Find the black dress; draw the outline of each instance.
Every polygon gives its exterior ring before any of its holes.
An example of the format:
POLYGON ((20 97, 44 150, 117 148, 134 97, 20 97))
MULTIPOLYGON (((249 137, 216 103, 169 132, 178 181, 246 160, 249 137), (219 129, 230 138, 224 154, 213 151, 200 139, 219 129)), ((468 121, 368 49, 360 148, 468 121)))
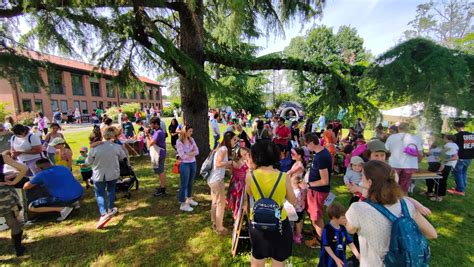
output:
POLYGON ((176 143, 179 137, 179 135, 175 135, 177 128, 178 130, 178 125, 169 124, 169 129, 168 129, 171 136, 171 144, 174 149, 176 147, 176 143))

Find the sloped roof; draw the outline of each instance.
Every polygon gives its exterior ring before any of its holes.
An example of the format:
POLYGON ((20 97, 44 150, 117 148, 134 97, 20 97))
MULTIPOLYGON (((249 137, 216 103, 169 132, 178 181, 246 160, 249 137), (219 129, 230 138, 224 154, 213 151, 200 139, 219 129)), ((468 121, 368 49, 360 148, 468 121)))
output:
MULTIPOLYGON (((26 51, 21 51, 22 54, 26 56, 35 60, 47 62, 57 65, 89 72, 93 72, 105 75, 112 76, 117 76, 118 72, 114 70, 104 68, 100 68, 90 64, 78 61, 56 56, 37 52, 32 50, 26 51)), ((147 77, 140 76, 138 77, 142 82, 153 85, 160 86, 160 83, 147 77)))
MULTIPOLYGON (((387 116, 402 117, 409 118, 418 116, 424 109, 424 103, 414 103, 416 104, 407 105, 395 108, 388 110, 381 110, 382 114, 387 116)), ((442 117, 454 118, 457 117, 472 117, 472 114, 470 114, 466 111, 461 111, 458 115, 458 110, 454 107, 442 105, 440 109, 441 109, 441 113, 442 117)))

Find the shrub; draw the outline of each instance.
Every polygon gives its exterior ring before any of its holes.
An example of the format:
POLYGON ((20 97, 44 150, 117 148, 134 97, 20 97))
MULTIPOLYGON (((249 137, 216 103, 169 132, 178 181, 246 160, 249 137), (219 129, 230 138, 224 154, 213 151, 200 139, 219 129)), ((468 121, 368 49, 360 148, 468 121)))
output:
MULTIPOLYGON (((121 104, 122 113, 126 114, 129 118, 131 120, 133 120, 136 111, 141 111, 141 107, 139 103, 127 103, 122 105, 121 104)), ((114 120, 117 120, 118 116, 118 110, 119 108, 114 106, 114 107, 109 108, 106 113, 108 117, 114 120)), ((141 113, 141 117, 144 117, 143 113, 142 115, 141 113)))
POLYGON ((164 108, 163 108, 161 116, 164 117, 172 117, 174 116, 173 112, 173 108, 171 107, 166 107, 164 108))
POLYGON ((17 123, 20 124, 27 126, 33 126, 33 124, 35 117, 35 113, 33 112, 21 112, 17 117, 17 123))
POLYGON ((5 119, 6 116, 10 114, 6 109, 7 109, 7 103, 0 103, 0 123, 3 123, 5 119))

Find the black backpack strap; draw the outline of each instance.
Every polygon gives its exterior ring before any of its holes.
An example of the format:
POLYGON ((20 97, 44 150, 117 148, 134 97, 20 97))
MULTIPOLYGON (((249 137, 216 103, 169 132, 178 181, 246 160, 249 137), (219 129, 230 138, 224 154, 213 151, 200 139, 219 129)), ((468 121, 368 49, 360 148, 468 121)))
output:
MULTIPOLYGON (((257 188, 257 189, 259 192, 261 198, 265 198, 263 192, 262 192, 260 187, 259 186, 257 181, 254 175, 253 171, 251 171, 251 175, 254 182, 257 188)), ((273 191, 272 192, 273 194, 273 191)))
POLYGON ((272 197, 280 181, 282 176, 282 172, 280 172, 277 180, 273 188, 269 197, 269 198, 273 198, 272 197))
POLYGON ((31 140, 32 134, 30 133, 28 137, 28 141, 30 144, 31 146, 31 140))

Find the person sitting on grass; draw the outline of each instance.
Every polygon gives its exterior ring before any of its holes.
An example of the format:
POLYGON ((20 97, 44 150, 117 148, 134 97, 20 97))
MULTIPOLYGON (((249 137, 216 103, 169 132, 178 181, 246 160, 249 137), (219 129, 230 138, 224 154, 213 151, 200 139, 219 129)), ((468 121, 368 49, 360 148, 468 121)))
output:
POLYGON ((333 203, 328 207, 327 211, 330 222, 324 227, 322 235, 322 244, 319 262, 318 266, 323 267, 338 267, 347 266, 346 257, 346 245, 349 245, 350 249, 357 259, 359 259, 359 253, 350 236, 345 227, 347 221, 345 216, 346 210, 343 206, 337 203, 333 203))
POLYGON ((79 200, 83 194, 83 189, 79 182, 74 177, 70 170, 63 166, 53 166, 48 159, 43 158, 36 161, 36 167, 41 171, 33 177, 31 181, 27 182, 23 187, 24 190, 29 190, 37 186, 44 186, 48 192, 50 196, 37 199, 32 202, 29 207, 29 211, 40 213, 59 212, 61 216, 57 218, 57 221, 62 221, 67 218, 74 208, 79 208, 79 200))

